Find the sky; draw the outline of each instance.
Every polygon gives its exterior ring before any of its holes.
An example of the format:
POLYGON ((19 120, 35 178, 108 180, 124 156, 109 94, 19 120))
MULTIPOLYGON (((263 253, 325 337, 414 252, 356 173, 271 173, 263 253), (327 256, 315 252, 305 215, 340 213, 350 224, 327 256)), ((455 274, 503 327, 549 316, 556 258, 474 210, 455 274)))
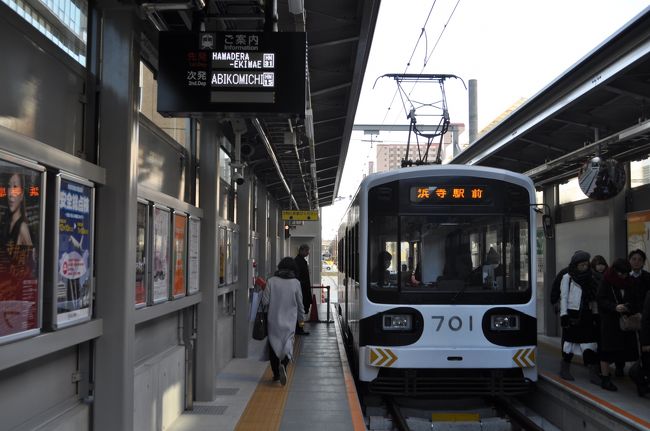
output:
MULTIPOLYGON (((450 79, 444 83, 451 123, 464 123, 468 129, 468 93, 462 81, 477 80, 478 126, 479 131, 518 101, 532 97, 574 65, 650 5, 647 0, 382 0, 354 124, 408 124, 405 110, 398 95, 395 80, 379 76, 390 73, 454 74, 463 80, 450 79)), ((333 205, 322 208, 322 239, 333 239, 343 214, 356 190, 370 161, 374 161, 375 142, 392 143, 406 143, 407 133, 385 132, 372 136, 353 131, 337 200, 333 205)), ((427 103, 440 100, 440 94, 430 83, 406 87, 413 99, 427 103)), ((468 141, 467 130, 460 138, 461 146, 468 141)))

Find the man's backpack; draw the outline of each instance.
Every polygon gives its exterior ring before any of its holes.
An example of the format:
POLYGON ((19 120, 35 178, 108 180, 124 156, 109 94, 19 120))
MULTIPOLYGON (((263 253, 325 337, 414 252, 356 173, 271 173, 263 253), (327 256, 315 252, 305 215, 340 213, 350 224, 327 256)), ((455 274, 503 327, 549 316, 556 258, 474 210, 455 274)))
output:
POLYGON ((560 299, 561 295, 561 282, 563 277, 568 271, 568 267, 561 270, 556 276, 553 282, 550 295, 550 302, 554 305, 558 303, 560 299))

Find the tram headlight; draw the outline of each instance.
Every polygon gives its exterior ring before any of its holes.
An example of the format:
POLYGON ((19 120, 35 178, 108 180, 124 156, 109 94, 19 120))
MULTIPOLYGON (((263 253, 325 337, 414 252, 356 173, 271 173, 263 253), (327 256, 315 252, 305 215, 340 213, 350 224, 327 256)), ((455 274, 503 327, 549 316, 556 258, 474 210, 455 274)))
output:
POLYGON ((412 316, 408 314, 384 314, 382 321, 382 329, 386 331, 412 331, 412 316))
POLYGON ((520 329, 520 321, 519 316, 515 315, 491 315, 491 330, 498 331, 514 331, 520 329))

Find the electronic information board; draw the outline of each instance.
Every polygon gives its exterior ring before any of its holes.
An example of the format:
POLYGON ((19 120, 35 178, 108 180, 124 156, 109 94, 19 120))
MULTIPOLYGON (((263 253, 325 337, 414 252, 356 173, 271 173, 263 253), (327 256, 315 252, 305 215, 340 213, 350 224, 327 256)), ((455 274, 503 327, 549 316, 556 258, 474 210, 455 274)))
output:
POLYGON ((176 117, 199 116, 222 113, 285 114, 305 116, 306 33, 285 32, 281 33, 239 32, 160 32, 159 37, 158 109, 162 115, 176 117))

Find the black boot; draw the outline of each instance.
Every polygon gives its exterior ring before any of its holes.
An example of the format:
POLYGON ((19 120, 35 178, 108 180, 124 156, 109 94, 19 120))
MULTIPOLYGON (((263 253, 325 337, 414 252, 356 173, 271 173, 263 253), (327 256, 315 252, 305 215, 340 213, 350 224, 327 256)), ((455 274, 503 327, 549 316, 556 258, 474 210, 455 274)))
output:
POLYGON ((589 371, 589 378, 590 382, 597 385, 601 385, 602 381, 598 364, 591 364, 587 366, 589 371))
POLYGON ((601 379, 601 387, 606 390, 613 391, 617 391, 618 388, 611 382, 611 377, 609 376, 602 376, 601 379))
POLYGON ((570 381, 574 381, 575 379, 570 372, 570 362, 567 362, 563 360, 561 362, 561 366, 560 377, 565 380, 570 381))

